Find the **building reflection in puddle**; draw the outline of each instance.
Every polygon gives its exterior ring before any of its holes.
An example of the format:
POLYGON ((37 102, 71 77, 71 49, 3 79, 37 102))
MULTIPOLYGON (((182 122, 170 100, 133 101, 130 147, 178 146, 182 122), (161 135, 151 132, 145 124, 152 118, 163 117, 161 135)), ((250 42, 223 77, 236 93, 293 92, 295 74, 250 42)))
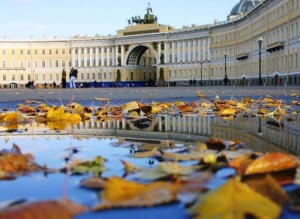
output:
POLYGON ((17 134, 49 134, 64 135, 73 134, 99 136, 116 136, 121 138, 142 139, 150 141, 160 142, 166 144, 166 141, 172 141, 177 140, 189 142, 194 141, 204 141, 209 138, 236 139, 246 143, 248 147, 256 151, 266 152, 277 151, 282 151, 294 154, 299 154, 300 150, 300 129, 283 122, 281 127, 266 119, 260 117, 246 118, 238 118, 227 120, 222 118, 210 117, 201 117, 197 115, 180 115, 176 116, 162 115, 158 115, 151 118, 128 119, 124 118, 119 119, 111 118, 101 121, 94 117, 89 120, 81 122, 79 125, 70 125, 66 130, 51 130, 44 124, 31 123, 19 127, 17 134))

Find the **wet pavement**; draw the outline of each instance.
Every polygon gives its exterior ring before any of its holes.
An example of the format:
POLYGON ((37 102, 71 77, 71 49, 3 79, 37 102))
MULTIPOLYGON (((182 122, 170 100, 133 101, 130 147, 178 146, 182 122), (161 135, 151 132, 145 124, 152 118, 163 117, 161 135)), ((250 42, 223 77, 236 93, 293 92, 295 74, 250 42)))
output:
POLYGON ((300 86, 288 87, 227 87, 221 86, 203 87, 198 86, 194 87, 152 87, 130 88, 91 88, 69 89, 0 89, 0 102, 25 101, 23 100, 50 101, 96 101, 96 98, 107 98, 113 101, 124 100, 122 101, 131 100, 136 100, 148 102, 154 100, 158 101, 161 99, 177 99, 196 98, 198 92, 199 92, 205 95, 209 98, 215 98, 216 96, 229 98, 227 97, 236 98, 247 96, 260 98, 268 95, 275 98, 284 96, 300 99, 296 96, 300 96, 300 86))

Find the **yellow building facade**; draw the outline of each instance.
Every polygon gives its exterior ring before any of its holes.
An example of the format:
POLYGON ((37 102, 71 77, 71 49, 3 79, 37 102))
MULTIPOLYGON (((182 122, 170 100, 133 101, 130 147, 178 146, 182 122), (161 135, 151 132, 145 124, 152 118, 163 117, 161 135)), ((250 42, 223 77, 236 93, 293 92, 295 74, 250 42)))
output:
POLYGON ((225 76, 228 78, 228 85, 258 85, 261 78, 262 85, 300 85, 300 35, 299 31, 300 17, 300 0, 268 0, 260 1, 240 0, 231 13, 226 21, 200 26, 192 25, 177 29, 167 25, 158 24, 150 6, 143 18, 132 18, 124 29, 118 30, 116 36, 99 36, 87 37, 77 36, 67 39, 28 39, 20 40, 0 39, 0 87, 24 87, 30 81, 34 81, 36 86, 41 87, 46 83, 50 87, 53 83, 60 84, 63 69, 69 72, 72 67, 77 68, 79 73, 77 79, 78 85, 88 82, 92 87, 95 81, 99 87, 118 86, 147 86, 151 85, 168 86, 174 86, 189 85, 190 81, 195 81, 197 85, 223 85, 225 76), (258 39, 262 40, 259 48, 258 39), (248 7, 250 2, 252 2, 252 7, 248 7))

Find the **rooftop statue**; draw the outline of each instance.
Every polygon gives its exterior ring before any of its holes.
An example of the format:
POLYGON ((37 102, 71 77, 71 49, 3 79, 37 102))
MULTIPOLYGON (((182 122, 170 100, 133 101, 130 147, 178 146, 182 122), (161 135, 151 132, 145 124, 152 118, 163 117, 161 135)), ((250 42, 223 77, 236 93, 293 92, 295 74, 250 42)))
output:
POLYGON ((152 8, 150 7, 150 3, 148 3, 147 13, 144 16, 144 18, 142 18, 139 16, 135 16, 128 20, 128 25, 132 25, 134 24, 138 25, 145 24, 150 24, 157 23, 157 16, 154 16, 153 11, 152 13, 152 8))

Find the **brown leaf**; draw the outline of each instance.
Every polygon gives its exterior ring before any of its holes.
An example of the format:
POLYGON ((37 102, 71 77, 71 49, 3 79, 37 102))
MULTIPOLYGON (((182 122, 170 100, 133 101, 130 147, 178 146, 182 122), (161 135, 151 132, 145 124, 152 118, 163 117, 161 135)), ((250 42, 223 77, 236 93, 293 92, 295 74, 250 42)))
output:
POLYGON ((246 181, 246 182, 252 189, 261 194, 269 198, 273 201, 280 205, 282 205, 286 204, 289 200, 289 198, 287 194, 282 188, 278 182, 270 175, 268 174, 269 175, 264 175, 255 179, 254 178, 246 181))
POLYGON ((24 154, 26 155, 21 154, 21 150, 15 144, 12 149, 13 150, 2 150, 0 153, 1 154, 0 159, 0 170, 1 174, 0 179, 18 175, 26 174, 31 172, 34 171, 42 170, 43 168, 33 162, 33 156, 30 154, 24 154))
POLYGON ((28 203, 15 206, 6 209, 0 212, 0 219, 59 219, 70 219, 74 216, 84 212, 88 209, 84 206, 79 205, 68 200, 61 200, 59 201, 44 201, 32 203, 28 203))

